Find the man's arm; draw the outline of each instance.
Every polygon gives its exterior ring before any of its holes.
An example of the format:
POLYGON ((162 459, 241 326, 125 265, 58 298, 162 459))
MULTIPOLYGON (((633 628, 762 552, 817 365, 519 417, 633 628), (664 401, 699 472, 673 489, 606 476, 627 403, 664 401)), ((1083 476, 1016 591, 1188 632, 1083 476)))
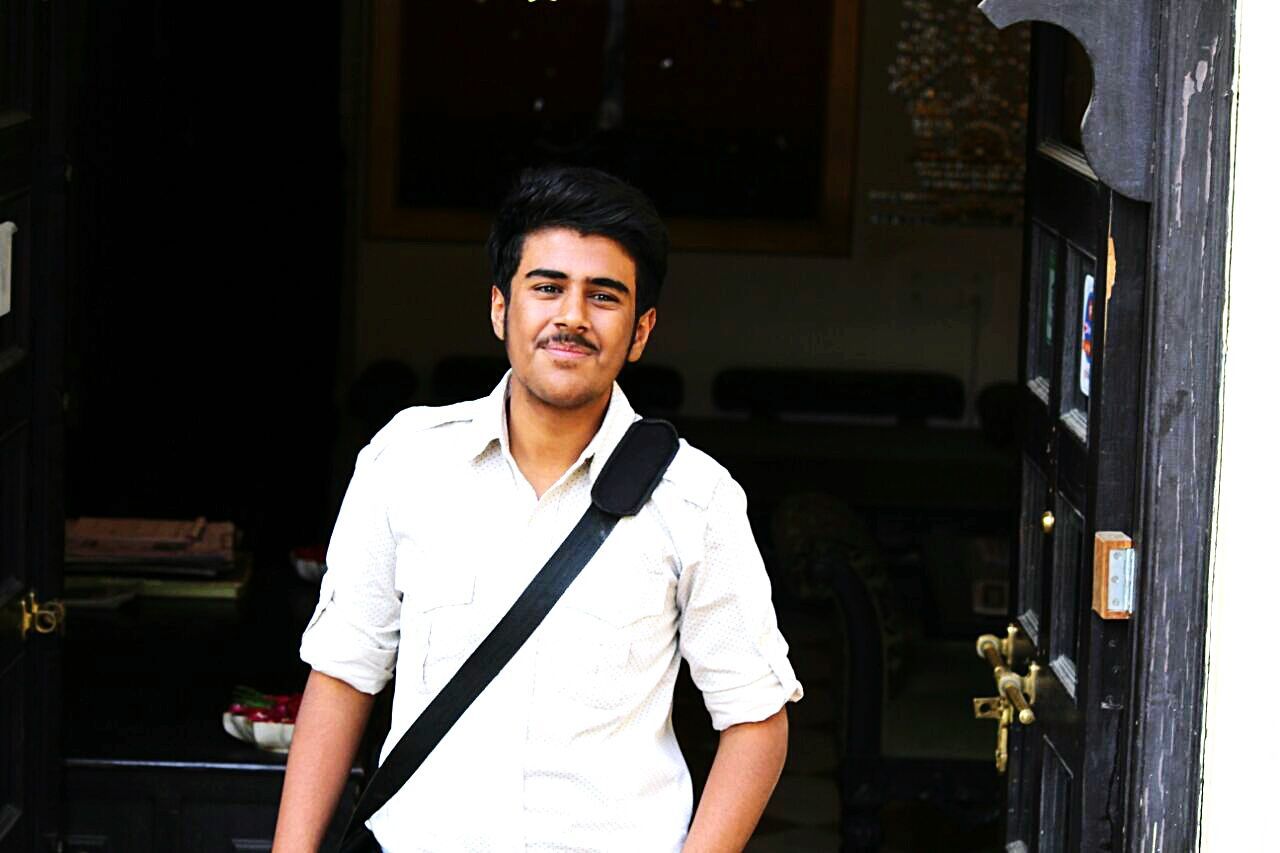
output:
POLYGON ((684 853, 720 853, 724 851, 742 851, 758 822, 780 776, 786 758, 788 738, 788 721, 785 707, 766 720, 730 726, 721 733, 716 755, 684 848, 684 853))
POLYGON ((359 691, 342 681, 313 670, 306 685, 290 747, 282 797, 272 849, 276 853, 313 853, 319 849, 349 773, 376 697, 359 691))

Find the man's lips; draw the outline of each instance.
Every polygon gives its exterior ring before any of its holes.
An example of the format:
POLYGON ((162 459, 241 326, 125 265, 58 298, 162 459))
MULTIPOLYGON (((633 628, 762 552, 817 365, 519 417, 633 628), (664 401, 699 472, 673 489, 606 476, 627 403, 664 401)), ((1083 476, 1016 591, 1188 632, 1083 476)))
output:
POLYGON ((546 350, 553 356, 557 358, 573 359, 586 357, 590 355, 594 352, 587 348, 565 343, 553 342, 544 345, 542 348, 546 350))
POLYGON ((562 332, 548 336, 541 341, 540 348, 547 350, 551 357, 563 360, 571 360, 584 358, 596 352, 597 348, 582 335, 562 332))

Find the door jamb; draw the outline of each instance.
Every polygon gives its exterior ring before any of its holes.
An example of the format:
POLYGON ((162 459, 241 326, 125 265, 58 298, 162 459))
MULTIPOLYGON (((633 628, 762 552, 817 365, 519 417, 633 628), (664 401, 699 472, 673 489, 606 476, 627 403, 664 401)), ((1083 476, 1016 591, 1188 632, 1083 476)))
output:
POLYGON ((1155 192, 1151 214, 1149 277, 1139 456, 1137 543, 1140 565, 1132 638, 1133 674, 1129 739, 1127 850, 1195 850, 1200 794, 1210 543, 1216 471, 1229 215, 1235 0, 1170 0, 1160 4, 1157 25, 1155 192))

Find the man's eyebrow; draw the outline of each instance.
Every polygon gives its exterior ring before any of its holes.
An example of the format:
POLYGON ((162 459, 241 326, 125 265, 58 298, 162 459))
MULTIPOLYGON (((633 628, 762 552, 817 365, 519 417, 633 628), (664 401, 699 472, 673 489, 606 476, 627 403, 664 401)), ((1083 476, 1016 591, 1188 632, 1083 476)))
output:
POLYGON ((549 278, 559 280, 566 280, 570 277, 565 273, 561 271, 539 268, 529 271, 526 275, 526 279, 541 278, 549 278))
POLYGON ((615 290, 625 294, 630 294, 630 289, 625 284, 617 280, 606 277, 595 277, 588 280, 593 284, 615 290))
MULTIPOLYGON (((536 268, 526 273, 526 279, 547 278, 555 280, 569 280, 569 275, 561 271, 542 268, 536 268)), ((630 288, 622 282, 608 277, 594 277, 587 280, 592 284, 618 291, 625 294, 630 294, 630 288)))

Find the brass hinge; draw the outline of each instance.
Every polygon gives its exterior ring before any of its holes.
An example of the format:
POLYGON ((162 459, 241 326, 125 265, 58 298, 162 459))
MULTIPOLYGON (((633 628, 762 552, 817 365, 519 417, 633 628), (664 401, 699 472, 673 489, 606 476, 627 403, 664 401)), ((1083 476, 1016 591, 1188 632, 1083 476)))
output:
POLYGON ((34 590, 21 603, 22 608, 21 635, 24 640, 33 629, 38 634, 65 633, 66 608, 62 601, 54 600, 44 603, 37 602, 34 590))

